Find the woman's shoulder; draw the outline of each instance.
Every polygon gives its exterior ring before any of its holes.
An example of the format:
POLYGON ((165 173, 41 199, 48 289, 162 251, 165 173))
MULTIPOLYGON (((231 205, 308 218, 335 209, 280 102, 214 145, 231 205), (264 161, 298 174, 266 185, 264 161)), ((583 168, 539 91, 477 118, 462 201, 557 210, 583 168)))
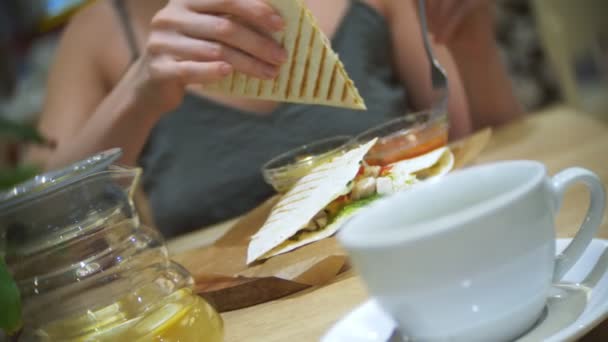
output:
POLYGON ((387 18, 391 19, 398 15, 407 14, 416 14, 415 0, 376 0, 379 4, 380 8, 382 9, 385 14, 387 18))
POLYGON ((94 2, 76 15, 71 24, 74 30, 81 30, 89 39, 88 45, 92 45, 91 48, 96 51, 101 68, 108 78, 110 85, 116 84, 120 79, 133 60, 142 50, 149 31, 149 24, 153 16, 166 4, 166 0, 100 0, 94 2))
MULTIPOLYGON (((81 36, 97 33, 107 33, 112 30, 115 22, 112 0, 104 0, 100 1, 94 1, 82 8, 73 15, 65 29, 66 34, 73 32, 80 32, 81 36)), ((98 36, 97 38, 101 39, 102 37, 98 36)), ((90 40, 91 36, 87 36, 90 40)))
POLYGON ((83 62, 90 63, 102 73, 102 78, 112 85, 119 79, 130 61, 130 53, 125 42, 124 30, 120 19, 112 0, 95 1, 78 11, 70 20, 63 32, 61 47, 71 51, 78 50, 79 57, 83 62))

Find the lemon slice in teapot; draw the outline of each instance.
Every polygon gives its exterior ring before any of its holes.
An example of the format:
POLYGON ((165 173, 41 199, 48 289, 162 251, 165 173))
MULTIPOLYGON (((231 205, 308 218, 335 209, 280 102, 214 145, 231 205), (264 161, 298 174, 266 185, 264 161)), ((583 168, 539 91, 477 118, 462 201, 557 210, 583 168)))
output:
POLYGON ((149 340, 150 337, 161 337, 164 339, 172 340, 172 336, 179 340, 180 335, 184 333, 183 329, 187 322, 182 323, 181 321, 186 317, 191 308, 180 303, 168 303, 155 310, 146 316, 133 327, 133 331, 136 336, 146 336, 141 340, 149 340))

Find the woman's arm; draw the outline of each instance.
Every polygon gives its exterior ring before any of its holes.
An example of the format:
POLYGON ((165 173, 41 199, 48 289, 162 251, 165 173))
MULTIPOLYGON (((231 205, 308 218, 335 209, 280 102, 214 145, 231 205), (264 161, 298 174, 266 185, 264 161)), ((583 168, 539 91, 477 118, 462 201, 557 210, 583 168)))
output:
POLYGON ((122 36, 107 1, 100 1, 75 17, 64 33, 49 79, 46 105, 40 121, 40 132, 57 143, 54 151, 33 147, 26 158, 43 165, 47 169, 55 168, 108 148, 120 146, 123 150, 122 163, 134 165, 152 128, 162 115, 180 105, 187 84, 205 84, 220 80, 235 70, 269 80, 278 74, 279 66, 286 58, 286 52, 273 40, 259 31, 278 31, 285 25, 274 9, 262 0, 171 0, 151 20, 150 33, 141 58, 132 65, 116 85, 110 84, 103 66, 108 57, 104 40, 122 36))
MULTIPOLYGON (((523 111, 513 92, 510 80, 501 59, 495 42, 492 18, 487 12, 478 11, 480 4, 489 8, 491 3, 486 0, 428 0, 427 14, 429 18, 429 27, 435 39, 433 47, 437 57, 448 73, 450 92, 449 110, 451 118, 451 132, 453 139, 467 134, 474 128, 505 123, 522 115, 523 111), (448 27, 448 32, 441 29, 448 27)), ((413 98, 413 104, 418 110, 430 107, 432 91, 429 66, 422 42, 416 0, 387 0, 396 51, 396 60, 401 76, 413 98)))
POLYGON ((492 1, 484 0, 428 0, 429 5, 428 14, 431 29, 438 43, 444 44, 448 47, 463 78, 463 83, 471 109, 471 113, 476 127, 500 125, 523 116, 524 110, 515 95, 507 69, 499 53, 499 48, 496 42, 494 18, 494 6, 492 1))
MULTIPOLYGON (((120 29, 115 25, 114 14, 106 2, 98 2, 76 15, 66 28, 61 39, 50 71, 44 108, 39 123, 39 130, 56 144, 54 151, 33 145, 25 156, 28 161, 42 165, 46 169, 53 169, 108 148, 121 147, 123 151, 122 163, 134 164, 152 126, 161 113, 152 106, 147 107, 144 103, 135 101, 136 68, 131 68, 117 85, 111 91, 107 79, 103 57, 107 56, 101 37, 121 37, 120 29)), ((128 60, 128 55, 124 52, 124 60, 128 60)))
MULTIPOLYGON (((430 65, 428 61, 421 36, 421 31, 416 8, 413 0, 386 0, 388 19, 392 34, 395 64, 398 70, 401 79, 407 89, 410 103, 416 111, 430 109, 433 104, 432 89, 430 74, 430 65)), ((449 99, 448 108, 450 119, 451 130, 450 134, 453 139, 469 134, 472 130, 472 124, 469 114, 468 102, 463 87, 459 71, 456 66, 449 51, 443 46, 433 44, 433 49, 437 58, 445 69, 449 78, 449 99)))

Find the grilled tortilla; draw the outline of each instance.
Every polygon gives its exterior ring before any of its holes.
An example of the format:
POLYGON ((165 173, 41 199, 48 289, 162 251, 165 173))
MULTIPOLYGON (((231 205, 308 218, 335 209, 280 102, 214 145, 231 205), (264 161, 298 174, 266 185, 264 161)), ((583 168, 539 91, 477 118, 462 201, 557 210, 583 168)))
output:
POLYGON ((229 95, 282 102, 306 103, 349 108, 362 110, 366 108, 364 102, 353 82, 347 74, 342 63, 337 55, 330 46, 330 42, 317 25, 315 19, 301 0, 266 0, 277 9, 287 23, 285 30, 273 36, 275 40, 283 45, 288 53, 288 61, 282 65, 279 76, 273 80, 263 80, 249 76, 239 72, 235 72, 219 82, 206 86, 210 90, 229 95))
POLYGON ((337 232, 344 222, 358 211, 377 199, 396 192, 405 190, 419 182, 443 175, 451 170, 454 164, 453 153, 445 146, 418 157, 398 162, 385 167, 367 166, 362 159, 377 140, 373 140, 329 162, 316 168, 308 175, 303 178, 277 203, 263 227, 253 236, 248 249, 247 264, 271 257, 328 237, 337 232))

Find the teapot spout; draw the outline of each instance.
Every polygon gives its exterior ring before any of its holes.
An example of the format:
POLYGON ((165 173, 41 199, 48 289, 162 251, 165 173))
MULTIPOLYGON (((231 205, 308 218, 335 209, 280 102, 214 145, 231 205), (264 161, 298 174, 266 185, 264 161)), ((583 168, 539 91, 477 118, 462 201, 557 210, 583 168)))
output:
POLYGON ((140 185, 141 183, 141 177, 143 173, 143 169, 139 167, 128 167, 116 165, 112 165, 106 173, 110 172, 110 177, 115 184, 119 185, 122 190, 126 195, 129 204, 134 210, 141 224, 150 227, 156 227, 156 223, 154 217, 153 212, 147 197, 140 185))
POLYGON ((103 226, 106 221, 120 218, 140 222, 135 199, 142 172, 141 168, 135 168, 113 165, 120 155, 120 150, 110 150, 83 160, 63 169, 43 174, 0 195, 0 245, 25 255, 32 253, 32 249, 43 248, 49 244, 65 242, 103 226))
POLYGON ((134 201, 135 195, 141 180, 141 176, 143 172, 142 168, 138 167, 129 167, 117 165, 111 165, 107 171, 110 176, 116 183, 120 185, 127 195, 130 201, 134 201))

